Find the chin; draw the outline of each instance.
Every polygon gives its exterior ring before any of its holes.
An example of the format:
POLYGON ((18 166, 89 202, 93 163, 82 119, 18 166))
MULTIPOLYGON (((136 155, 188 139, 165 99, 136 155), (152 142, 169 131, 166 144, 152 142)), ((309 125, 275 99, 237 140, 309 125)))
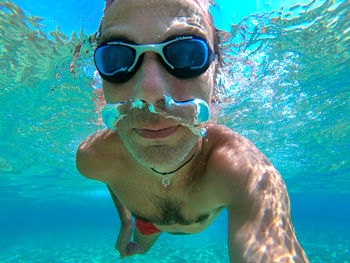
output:
POLYGON ((125 145, 135 160, 143 166, 150 168, 154 168, 159 171, 163 171, 165 172, 171 170, 175 167, 179 166, 192 150, 196 144, 198 140, 198 136, 191 135, 182 138, 181 142, 170 145, 166 144, 162 145, 143 146, 136 143, 129 143, 125 145))

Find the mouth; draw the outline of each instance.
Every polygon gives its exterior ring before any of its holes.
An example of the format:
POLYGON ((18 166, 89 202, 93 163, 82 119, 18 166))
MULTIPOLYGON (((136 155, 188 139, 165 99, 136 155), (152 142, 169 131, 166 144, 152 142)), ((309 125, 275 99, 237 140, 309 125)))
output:
POLYGON ((179 127, 179 125, 175 126, 169 127, 166 128, 156 129, 141 129, 135 128, 136 133, 142 137, 148 139, 160 139, 168 137, 174 133, 176 132, 176 131, 179 127))

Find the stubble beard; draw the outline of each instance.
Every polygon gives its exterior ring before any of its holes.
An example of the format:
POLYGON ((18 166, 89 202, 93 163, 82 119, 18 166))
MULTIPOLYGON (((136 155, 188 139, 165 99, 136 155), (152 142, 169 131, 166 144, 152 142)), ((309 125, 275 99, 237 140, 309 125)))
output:
MULTIPOLYGON (((195 134, 186 127, 180 125, 182 131, 175 131, 181 133, 182 137, 174 141, 169 140, 164 143, 159 142, 159 144, 147 145, 145 146, 133 139, 134 133, 130 131, 134 123, 150 123, 157 124, 162 121, 159 115, 151 113, 146 109, 137 110, 133 109, 124 119, 120 121, 117 130, 121 140, 126 148, 137 162, 143 166, 149 168, 153 168, 161 172, 168 172, 180 165, 193 149, 198 142, 199 136, 195 134)), ((178 136, 174 137, 178 138, 178 136)))
POLYGON ((182 137, 180 142, 171 145, 167 144, 162 145, 146 146, 141 145, 134 141, 127 138, 127 136, 120 136, 123 143, 127 149, 136 161, 143 166, 149 168, 153 168, 161 172, 168 172, 175 169, 182 164, 184 160, 191 152, 197 143, 199 137, 188 130, 188 132, 182 137))

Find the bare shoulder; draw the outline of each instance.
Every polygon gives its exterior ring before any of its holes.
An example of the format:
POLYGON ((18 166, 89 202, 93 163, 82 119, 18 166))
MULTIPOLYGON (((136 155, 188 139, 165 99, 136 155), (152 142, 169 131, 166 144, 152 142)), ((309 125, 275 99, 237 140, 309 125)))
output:
POLYGON ((117 147, 119 139, 118 134, 113 133, 106 129, 97 132, 91 135, 81 142, 76 153, 76 166, 79 172, 84 176, 89 178, 98 180, 103 181, 105 176, 109 171, 111 159, 116 159, 118 155, 117 147))
POLYGON ((284 188, 284 184, 279 174, 265 155, 246 138, 240 135, 227 127, 220 125, 214 125, 208 129, 208 141, 210 144, 211 149, 208 164, 210 171, 215 174, 216 180, 220 180, 226 191, 222 191, 223 194, 227 192, 227 198, 229 203, 234 199, 241 199, 245 196, 248 200, 253 191, 252 187, 263 186, 269 182, 275 182, 276 186, 284 188), (237 193, 237 196, 236 196, 231 193, 237 193))
POLYGON ((240 135, 228 128, 223 126, 218 126, 214 128, 213 134, 217 144, 213 146, 211 154, 211 168, 216 171, 217 178, 223 181, 228 188, 227 191, 232 197, 232 189, 237 189, 239 192, 240 200, 248 199, 256 204, 261 202, 267 192, 274 194, 280 201, 286 203, 289 212, 289 200, 285 185, 280 174, 266 156, 246 138, 240 135))
POLYGON ((223 173, 228 172, 237 175, 237 173, 241 175, 251 172, 250 169, 259 165, 267 167, 272 165, 262 152, 257 148, 246 138, 227 127, 222 125, 214 125, 208 129, 207 138, 211 148, 210 157, 212 167, 216 169, 220 169, 223 173))
POLYGON ((208 140, 212 140, 213 142, 212 147, 213 145, 218 152, 225 150, 226 151, 242 152, 246 152, 257 151, 257 148, 246 138, 229 128, 225 126, 216 124, 217 125, 210 125, 207 131, 208 140))

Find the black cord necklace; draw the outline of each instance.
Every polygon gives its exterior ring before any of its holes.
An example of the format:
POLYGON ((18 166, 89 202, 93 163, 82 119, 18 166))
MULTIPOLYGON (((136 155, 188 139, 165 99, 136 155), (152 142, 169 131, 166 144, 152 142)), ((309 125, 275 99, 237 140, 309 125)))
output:
POLYGON ((150 169, 156 173, 163 175, 167 176, 166 177, 162 179, 162 183, 164 187, 166 187, 170 184, 170 180, 168 176, 170 174, 172 174, 176 172, 182 168, 187 164, 193 159, 197 152, 195 152, 188 160, 179 167, 176 169, 172 171, 168 172, 160 172, 153 168, 150 169))

